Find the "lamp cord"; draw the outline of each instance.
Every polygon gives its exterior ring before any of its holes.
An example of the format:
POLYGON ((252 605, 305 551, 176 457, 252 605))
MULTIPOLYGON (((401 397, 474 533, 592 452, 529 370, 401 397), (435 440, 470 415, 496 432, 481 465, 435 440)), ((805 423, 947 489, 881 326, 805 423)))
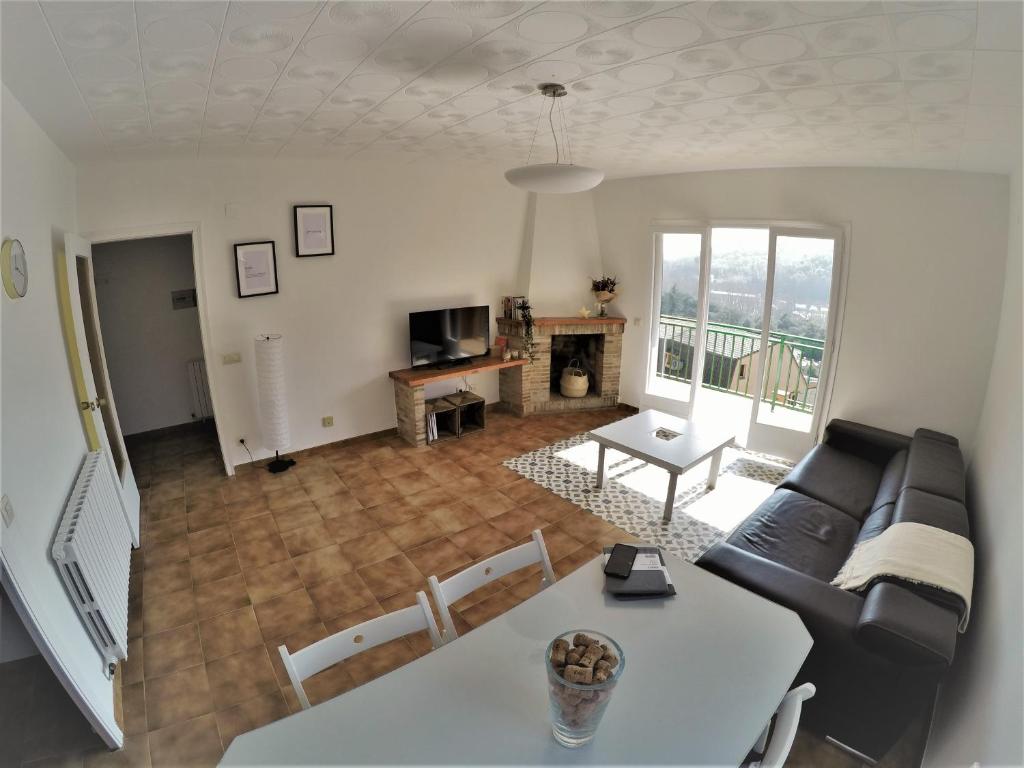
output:
POLYGON ((541 107, 538 112, 538 116, 535 125, 535 129, 531 140, 530 149, 528 154, 527 165, 529 165, 531 161, 535 143, 539 129, 541 118, 543 114, 543 103, 541 103, 541 107))
POLYGON ((554 127, 553 114, 556 98, 551 96, 552 102, 549 111, 549 123, 555 144, 556 158, 556 165, 559 164, 560 159, 560 155, 557 135, 554 127))
POLYGON ((563 133, 563 142, 567 156, 569 165, 573 165, 573 160, 572 151, 567 122, 564 112, 564 108, 560 100, 559 103, 559 110, 563 133))

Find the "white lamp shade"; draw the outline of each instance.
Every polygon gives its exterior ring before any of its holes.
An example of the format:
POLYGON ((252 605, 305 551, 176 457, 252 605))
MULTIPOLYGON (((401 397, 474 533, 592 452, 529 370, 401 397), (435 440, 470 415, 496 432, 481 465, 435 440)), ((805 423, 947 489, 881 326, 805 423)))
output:
POLYGON ((284 451, 290 444, 290 436, 285 385, 285 371, 283 341, 281 335, 267 334, 259 336, 255 339, 255 358, 257 382, 257 393, 263 444, 265 448, 276 451, 284 451))
POLYGON ((523 166, 511 169, 505 173, 505 178, 513 185, 533 192, 548 193, 574 193, 590 190, 600 184, 604 177, 604 172, 590 167, 555 163, 547 163, 523 166))

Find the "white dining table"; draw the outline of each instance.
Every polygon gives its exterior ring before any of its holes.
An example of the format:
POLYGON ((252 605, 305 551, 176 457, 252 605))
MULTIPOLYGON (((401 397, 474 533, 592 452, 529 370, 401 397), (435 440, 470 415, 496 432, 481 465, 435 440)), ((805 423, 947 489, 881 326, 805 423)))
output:
POLYGON ((222 759, 222 766, 281 765, 667 765, 739 766, 789 688, 813 644, 797 614, 672 556, 664 556, 678 594, 666 599, 619 601, 602 592, 604 577, 600 557, 510 610, 452 642, 373 681, 319 705, 235 738, 222 759), (594 740, 581 748, 567 749, 554 742, 550 727, 544 653, 550 639, 573 629, 594 630, 613 637, 623 649, 626 665, 594 740))

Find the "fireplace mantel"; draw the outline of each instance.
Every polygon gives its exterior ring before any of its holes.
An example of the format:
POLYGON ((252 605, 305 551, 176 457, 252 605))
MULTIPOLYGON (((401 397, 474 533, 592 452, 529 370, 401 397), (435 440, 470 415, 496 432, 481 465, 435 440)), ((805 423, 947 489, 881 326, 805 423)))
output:
MULTIPOLYGON (((543 327, 555 325, 569 325, 590 326, 613 325, 624 326, 627 319, 618 317, 597 317, 564 316, 560 317, 534 317, 534 327, 543 327)), ((522 326, 522 320, 510 320, 503 318, 498 318, 498 324, 507 323, 514 326, 522 326)))

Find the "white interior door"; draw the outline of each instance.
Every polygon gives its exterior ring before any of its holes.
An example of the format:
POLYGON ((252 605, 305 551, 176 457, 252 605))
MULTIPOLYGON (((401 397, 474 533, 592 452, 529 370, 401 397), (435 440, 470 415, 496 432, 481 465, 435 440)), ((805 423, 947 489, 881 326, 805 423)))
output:
POLYGON ((759 393, 754 399, 747 445, 750 449, 796 460, 803 456, 815 443, 831 391, 836 344, 840 322, 841 249, 842 233, 832 228, 772 227, 769 233, 768 273, 763 312, 760 349, 756 359, 755 381, 760 382, 759 393))
POLYGON ((122 498, 135 545, 139 546, 140 495, 132 470, 117 417, 116 408, 109 383, 95 298, 91 243, 78 235, 65 234, 64 270, 59 276, 66 337, 74 349, 69 350, 74 385, 89 450, 103 449, 111 459, 120 483, 122 498))

